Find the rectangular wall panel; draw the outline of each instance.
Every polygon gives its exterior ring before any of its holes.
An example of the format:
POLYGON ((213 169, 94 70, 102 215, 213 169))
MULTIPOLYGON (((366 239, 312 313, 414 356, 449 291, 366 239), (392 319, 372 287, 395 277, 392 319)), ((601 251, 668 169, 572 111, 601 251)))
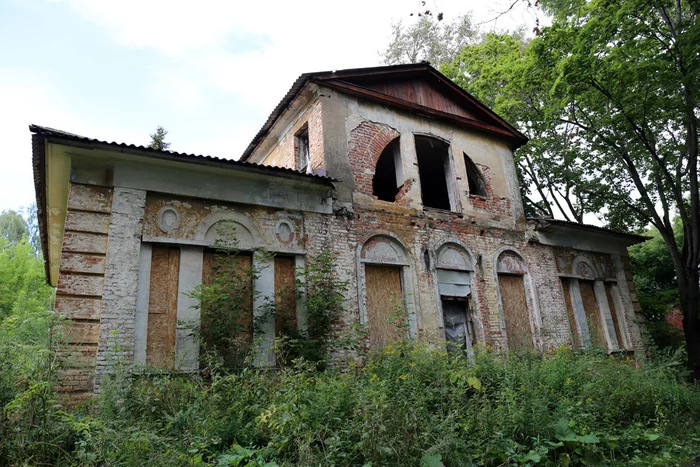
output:
POLYGON ((592 346, 598 348, 607 349, 607 345, 602 326, 599 309, 596 300, 593 281, 579 280, 579 286, 589 330, 592 346))
POLYGON ((562 278, 562 285, 569 324, 572 337, 572 341, 574 348, 581 348, 581 341, 578 329, 576 323, 575 314, 571 298, 571 292, 569 284, 570 279, 562 278))
POLYGON ((178 284, 180 250, 176 247, 153 245, 152 250, 151 277, 150 283, 147 336, 146 355, 146 363, 155 368, 173 368, 174 362, 176 338, 178 284))
POLYGON ((506 275, 498 274, 499 285, 506 324, 506 328, 508 345, 509 350, 516 352, 528 350, 534 348, 529 317, 526 300, 523 277, 516 275, 506 275))
POLYGON ((401 267, 365 265, 365 281, 367 301, 367 309, 369 325, 370 348, 378 350, 383 349, 386 345, 395 342, 403 337, 403 330, 397 324, 407 325, 407 316, 395 316, 397 312, 405 314, 405 309, 401 281, 401 267))
POLYGON ((275 328, 275 333, 277 337, 284 332, 296 331, 297 327, 296 312, 296 296, 294 287, 295 271, 295 259, 292 257, 283 257, 279 256, 274 258, 274 280, 276 307, 275 328))
POLYGON ((205 250, 203 259, 202 272, 202 283, 207 287, 217 282, 223 286, 227 286, 222 290, 216 290, 218 297, 213 297, 214 303, 210 304, 202 303, 201 334, 204 342, 210 350, 217 346, 217 342, 221 343, 222 331, 226 336, 225 349, 217 349, 224 358, 224 365, 231 367, 238 365, 250 349, 253 342, 253 286, 250 271, 252 267, 252 255, 247 253, 229 254, 212 250, 205 250))

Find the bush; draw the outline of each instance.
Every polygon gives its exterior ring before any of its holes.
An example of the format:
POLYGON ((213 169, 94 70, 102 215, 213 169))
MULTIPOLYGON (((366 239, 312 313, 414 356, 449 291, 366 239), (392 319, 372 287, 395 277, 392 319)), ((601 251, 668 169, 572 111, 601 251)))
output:
MULTIPOLYGON (((483 348, 477 350, 472 363, 420 344, 405 341, 388 347, 381 353, 370 356, 363 367, 319 371, 315 363, 297 360, 292 367, 276 370, 247 369, 207 381, 196 377, 157 374, 146 377, 118 377, 106 384, 93 415, 64 414, 50 404, 49 431, 63 451, 60 463, 64 465, 419 465, 423 466, 502 465, 686 465, 700 448, 700 389, 686 384, 679 358, 653 363, 615 357, 596 351, 580 353, 563 348, 543 356, 498 356, 483 348)), ((14 443, 25 427, 12 418, 5 442, 14 443)), ((7 463, 18 463, 24 453, 14 449, 7 463)))

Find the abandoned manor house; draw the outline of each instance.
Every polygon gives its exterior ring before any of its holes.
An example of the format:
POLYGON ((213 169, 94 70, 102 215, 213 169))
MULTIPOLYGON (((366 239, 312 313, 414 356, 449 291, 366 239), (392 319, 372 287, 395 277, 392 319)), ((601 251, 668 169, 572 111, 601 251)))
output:
MULTIPOLYGON (((269 297, 291 285, 305 262, 325 249, 335 253, 338 276, 349 284, 341 325, 366 325, 365 346, 380 350, 399 335, 390 318, 397 309, 406 316, 401 333, 436 346, 460 347, 469 352, 475 345, 489 345, 496 350, 543 351, 561 346, 635 352, 645 349, 626 247, 645 238, 566 221, 526 218, 512 153, 527 142, 527 137, 426 63, 301 74, 238 160, 186 154, 93 139, 32 124, 33 160, 41 239, 48 281, 56 288, 55 312, 69 319, 67 341, 59 351, 68 357, 60 390, 76 401, 99 390, 99 376, 112 370, 115 358, 135 368, 152 366, 181 371, 199 371, 199 306, 191 292, 212 274, 223 225, 233 226, 241 261, 256 268, 251 288, 250 316, 257 316, 269 297)), ((280 320, 268 315, 255 330, 256 365, 275 365, 273 344, 280 320)), ((303 330, 307 323, 303 297, 293 300, 294 325, 303 330)))

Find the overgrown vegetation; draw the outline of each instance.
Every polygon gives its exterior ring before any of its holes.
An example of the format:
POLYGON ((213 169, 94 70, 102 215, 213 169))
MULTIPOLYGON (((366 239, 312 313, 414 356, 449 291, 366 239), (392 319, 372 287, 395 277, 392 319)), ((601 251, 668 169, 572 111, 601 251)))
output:
POLYGON ((473 364, 411 341, 388 346, 383 353, 370 356, 364 365, 318 371, 314 365, 298 359, 293 366, 276 371, 249 369, 208 380, 166 374, 130 379, 122 374, 108 382, 92 413, 64 413, 48 399, 43 406, 32 388, 6 407, 1 433, 0 463, 4 465, 37 465, 43 462, 59 465, 228 465, 251 466, 276 465, 418 465, 427 466, 510 465, 687 465, 700 448, 700 390, 686 384, 682 366, 674 358, 653 364, 612 357, 600 352, 576 353, 564 348, 546 355, 502 358, 483 348, 477 349, 473 364), (36 410, 41 423, 28 422, 36 410))
MULTIPOLYGON (((3 410, 0 422, 0 465, 131 465, 135 466, 228 465, 238 466, 329 465, 367 466, 390 465, 453 466, 474 465, 686 465, 700 449, 700 389, 686 383, 687 375, 676 357, 651 363, 613 357, 601 352, 575 353, 566 348, 545 355, 501 356, 479 347, 470 363, 462 354, 451 355, 412 341, 401 341, 363 359, 326 362, 347 348, 361 354, 362 329, 343 329, 339 320, 347 285, 337 277, 334 256, 326 251, 308 259, 304 268, 296 272, 292 297, 303 293, 308 322, 299 332, 280 326, 277 342, 279 368, 263 370, 252 366, 254 359, 226 360, 244 348, 216 328, 250 331, 239 319, 251 310, 253 294, 250 284, 257 274, 234 248, 219 253, 213 276, 201 290, 203 332, 219 362, 218 369, 201 377, 154 372, 135 376, 124 369, 103 380, 101 394, 79 410, 66 413, 57 402, 53 322, 49 319, 50 289, 37 283, 18 296, 0 331, 3 410)), ((36 259, 24 239, 0 257, 1 263, 13 260, 18 271, 22 255, 36 259)), ((266 300, 271 311, 286 314, 290 289, 266 300)))

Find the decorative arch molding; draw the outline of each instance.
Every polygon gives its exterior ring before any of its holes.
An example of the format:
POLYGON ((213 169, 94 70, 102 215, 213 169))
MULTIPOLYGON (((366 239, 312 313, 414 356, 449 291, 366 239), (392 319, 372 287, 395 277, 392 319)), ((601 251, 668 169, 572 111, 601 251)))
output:
POLYGON ((418 311, 418 298, 416 293, 418 289, 412 260, 408 251, 396 235, 388 231, 376 231, 368 235, 361 237, 357 247, 357 285, 359 316, 360 324, 369 324, 367 300, 365 265, 376 266, 392 266, 401 268, 401 283, 409 325, 409 335, 413 338, 417 336, 417 331, 420 325, 420 319, 418 311))
POLYGON ((360 262, 365 263, 394 265, 409 266, 405 248, 397 239, 390 236, 379 234, 371 237, 365 241, 360 250, 360 262))
POLYGON ((602 280, 603 276, 599 274, 592 262, 586 257, 582 255, 578 255, 580 256, 576 256, 572 264, 572 274, 577 277, 581 279, 588 280, 595 280, 599 278, 602 280))
POLYGON ((542 327, 542 320, 535 288, 526 262, 524 261, 522 253, 516 248, 511 246, 505 246, 498 249, 494 254, 493 267, 493 273, 496 286, 500 320, 500 328, 502 333, 506 334, 506 322, 505 315, 499 282, 499 274, 518 275, 523 277, 523 283, 525 290, 526 305, 532 326, 534 345, 538 349, 536 342, 541 342, 540 335, 540 331, 542 327))
POLYGON ((228 239, 221 236, 227 236, 229 232, 234 235, 236 240, 235 247, 242 249, 252 249, 264 246, 265 244, 259 230, 256 225, 245 216, 237 213, 229 212, 215 212, 206 217, 195 230, 195 240, 208 243, 213 245, 218 241, 222 241, 227 244, 228 239))
POLYGON ((436 267, 442 269, 448 269, 473 272, 475 263, 472 255, 468 248, 456 242, 451 241, 443 244, 436 250, 436 267))

